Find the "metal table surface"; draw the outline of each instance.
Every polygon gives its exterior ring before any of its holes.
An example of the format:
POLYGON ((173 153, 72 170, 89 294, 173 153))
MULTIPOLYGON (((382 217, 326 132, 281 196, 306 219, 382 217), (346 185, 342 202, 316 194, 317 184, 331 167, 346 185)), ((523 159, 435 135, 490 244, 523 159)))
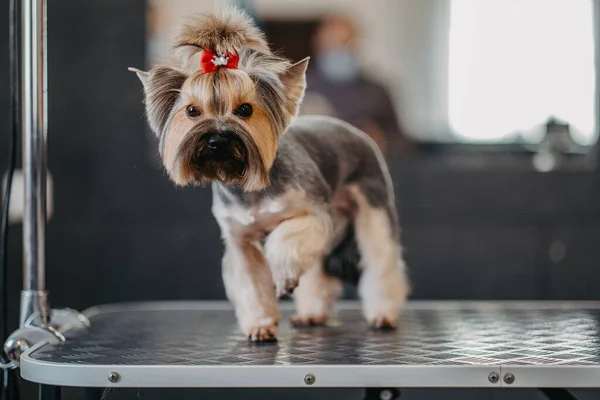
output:
POLYGON ((293 329, 285 319, 293 312, 290 303, 282 304, 282 319, 278 343, 250 344, 237 327, 233 311, 227 302, 156 302, 100 306, 85 311, 92 323, 88 331, 66 331, 67 342, 60 345, 39 344, 26 352, 21 358, 21 374, 27 380, 48 385, 90 387, 306 387, 305 376, 314 375, 314 387, 600 387, 600 302, 409 302, 396 331, 382 332, 369 330, 355 302, 340 302, 331 325, 326 327, 293 329), (107 377, 114 372, 120 375, 119 382, 111 383, 107 377), (489 379, 492 373, 498 373, 499 380, 489 379))

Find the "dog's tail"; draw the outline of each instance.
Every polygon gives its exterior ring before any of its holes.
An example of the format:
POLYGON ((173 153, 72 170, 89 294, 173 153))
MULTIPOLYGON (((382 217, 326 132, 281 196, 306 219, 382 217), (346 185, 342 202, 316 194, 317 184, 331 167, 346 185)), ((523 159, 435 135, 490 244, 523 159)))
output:
POLYGON ((246 12, 234 7, 228 7, 221 10, 200 14, 193 17, 179 29, 176 35, 174 46, 177 56, 185 63, 195 54, 203 50, 207 50, 217 54, 224 54, 245 49, 253 50, 268 55, 271 51, 263 33, 255 24, 253 20, 246 12))

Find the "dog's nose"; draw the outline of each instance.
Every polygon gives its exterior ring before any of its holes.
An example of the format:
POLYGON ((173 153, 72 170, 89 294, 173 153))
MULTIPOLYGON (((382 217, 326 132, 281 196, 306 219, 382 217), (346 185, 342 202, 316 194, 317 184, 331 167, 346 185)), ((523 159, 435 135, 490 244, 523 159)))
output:
POLYGON ((228 135, 218 134, 212 134, 207 140, 207 144, 209 149, 214 150, 218 150, 223 149, 228 147, 230 143, 230 139, 228 135))

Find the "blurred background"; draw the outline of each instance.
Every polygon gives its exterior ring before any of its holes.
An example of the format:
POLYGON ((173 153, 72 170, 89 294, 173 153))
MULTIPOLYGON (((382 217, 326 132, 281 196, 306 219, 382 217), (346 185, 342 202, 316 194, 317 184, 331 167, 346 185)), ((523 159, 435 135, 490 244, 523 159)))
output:
MULTIPOLYGON (((600 0, 236 0, 62 0, 48 5, 49 101, 48 159, 51 178, 51 216, 47 230, 47 281, 53 306, 83 309, 99 303, 140 300, 225 298, 220 272, 221 245, 218 228, 210 213, 210 189, 175 189, 158 164, 156 143, 144 120, 141 83, 126 67, 148 68, 170 58, 171 33, 183 17, 230 3, 246 8, 266 32, 273 47, 295 61, 311 55, 307 94, 301 113, 335 115, 364 129, 386 153, 395 184, 408 265, 416 299, 600 299, 600 174, 597 163, 598 156, 600 41, 600 0)), ((10 263, 12 327, 17 324, 18 294, 21 287, 21 194, 16 179, 10 242, 10 263)), ((535 398, 535 392, 513 391, 508 394, 489 391, 408 391, 405 398, 535 398)), ((0 93, 8 93, 8 57, 0 57, 0 93)), ((2 112, 0 124, 0 149, 7 149, 8 112, 2 112)), ((8 54, 8 22, 0 23, 0 54, 8 54)), ((8 2, 0 2, 0 20, 8 21, 8 2)), ((332 392, 312 392, 316 398, 338 398, 332 392)), ((283 391, 256 394, 261 398, 281 397, 283 391)), ((0 110, 8 110, 8 94, 0 97, 0 110)), ((227 398, 241 398, 250 394, 232 391, 227 398)), ((360 398, 358 392, 348 391, 341 398, 360 398)), ((0 151, 0 165, 5 165, 7 151, 0 151)), ((144 392, 143 398, 166 398, 159 395, 144 392)), ((182 398, 198 398, 196 394, 180 392, 182 398)), ((305 398, 305 394, 284 393, 291 398, 305 398)), ((215 391, 200 398, 219 398, 215 391)), ((117 398, 137 395, 124 391, 117 398)))

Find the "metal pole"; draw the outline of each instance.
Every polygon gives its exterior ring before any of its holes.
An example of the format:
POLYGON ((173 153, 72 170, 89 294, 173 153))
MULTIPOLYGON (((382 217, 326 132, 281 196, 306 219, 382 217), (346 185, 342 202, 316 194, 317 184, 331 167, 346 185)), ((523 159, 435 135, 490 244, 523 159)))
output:
MULTIPOLYGON (((593 4, 593 19, 594 37, 595 59, 595 73, 596 95, 596 102, 595 106, 596 114, 596 133, 598 138, 600 138, 600 0, 595 0, 593 4)), ((597 138, 596 149, 600 148, 600 139, 597 138)), ((595 154, 598 155, 598 150, 595 154)))
POLYGON ((44 326, 48 323, 49 314, 45 286, 45 235, 46 213, 46 179, 47 89, 46 0, 22 0, 22 125, 23 129, 22 148, 25 194, 23 230, 23 273, 23 290, 21 294, 21 310, 20 319, 21 327, 33 313, 38 313, 44 326))

